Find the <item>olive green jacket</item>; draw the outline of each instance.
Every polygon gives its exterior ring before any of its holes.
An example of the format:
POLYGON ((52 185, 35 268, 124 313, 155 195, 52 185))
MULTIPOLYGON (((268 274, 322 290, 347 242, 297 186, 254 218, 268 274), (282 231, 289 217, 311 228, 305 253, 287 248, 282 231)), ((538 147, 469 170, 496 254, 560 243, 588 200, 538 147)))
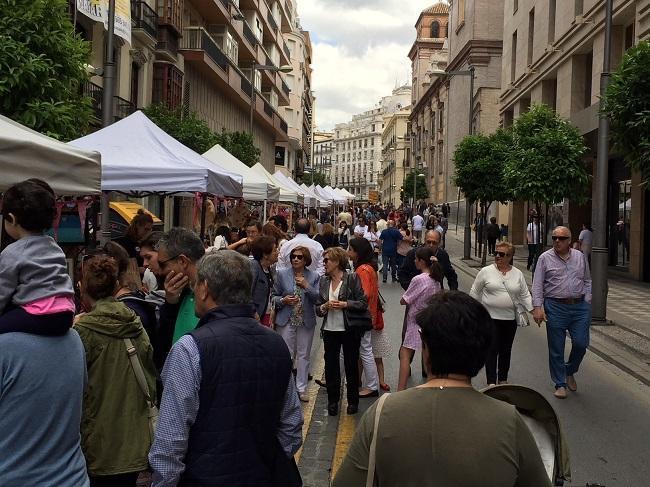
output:
POLYGON ((150 436, 148 418, 148 408, 145 397, 138 384, 127 353, 123 339, 130 338, 135 346, 150 389, 151 396, 155 398, 156 371, 153 360, 153 348, 139 318, 130 308, 112 297, 97 302, 93 310, 81 317, 75 326, 85 347, 88 376, 88 384, 84 396, 81 430, 83 452, 86 458, 88 470, 91 476, 110 475, 140 471, 148 467, 147 455, 150 448, 150 436))

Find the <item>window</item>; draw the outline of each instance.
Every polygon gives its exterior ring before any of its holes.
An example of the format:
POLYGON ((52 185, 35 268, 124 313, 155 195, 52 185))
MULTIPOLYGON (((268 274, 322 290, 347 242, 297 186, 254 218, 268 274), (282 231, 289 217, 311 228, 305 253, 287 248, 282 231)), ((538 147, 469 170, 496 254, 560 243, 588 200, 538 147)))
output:
POLYGON ((516 57, 517 49, 517 31, 515 31, 512 36, 511 60, 511 71, 510 75, 511 79, 511 82, 514 82, 516 77, 516 67, 517 55, 516 57))
POLYGON ((434 21, 431 26, 431 38, 435 39, 440 38, 440 24, 438 21, 434 21))
POLYGON ((632 47, 633 47, 635 40, 635 24, 633 23, 631 24, 625 28, 624 41, 624 50, 626 51, 632 47))
POLYGON ((373 137, 371 140, 371 146, 374 146, 375 145, 375 141, 373 137))
POLYGON ((555 33, 556 11, 556 0, 549 0, 549 5, 548 34, 548 38, 547 40, 548 44, 553 44, 555 40, 555 33))
POLYGON ((461 26, 464 25, 465 19, 465 0, 459 0, 458 3, 458 23, 457 28, 463 27, 461 26))
POLYGON ((372 124, 371 127, 371 131, 374 132, 375 132, 375 126, 376 128, 375 124, 372 124))
POLYGON ((529 66, 533 64, 534 35, 535 25, 535 10, 534 8, 529 12, 528 33, 528 44, 527 59, 527 63, 529 66))
POLYGON ((152 94, 152 103, 165 103, 169 108, 174 109, 180 107, 182 102, 183 73, 172 64, 164 63, 154 63, 153 87, 152 94))

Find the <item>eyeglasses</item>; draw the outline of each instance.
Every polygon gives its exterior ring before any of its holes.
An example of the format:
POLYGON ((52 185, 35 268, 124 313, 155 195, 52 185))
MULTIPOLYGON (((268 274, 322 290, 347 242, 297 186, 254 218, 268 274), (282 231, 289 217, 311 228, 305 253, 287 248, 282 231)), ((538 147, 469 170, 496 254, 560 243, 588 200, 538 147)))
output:
POLYGON ((555 236, 555 235, 551 237, 553 241, 558 241, 556 240, 565 241, 569 239, 569 237, 567 236, 555 236))
POLYGON ((304 258, 304 256, 300 254, 292 254, 290 257, 291 261, 292 260, 296 259, 302 261, 304 258))
POLYGON ((495 257, 500 257, 502 258, 508 256, 509 254, 504 252, 496 251, 495 253, 495 257))
POLYGON ((165 266, 168 263, 176 259, 182 255, 183 254, 178 254, 171 257, 167 258, 169 259, 163 260, 158 260, 158 263, 161 268, 165 266))

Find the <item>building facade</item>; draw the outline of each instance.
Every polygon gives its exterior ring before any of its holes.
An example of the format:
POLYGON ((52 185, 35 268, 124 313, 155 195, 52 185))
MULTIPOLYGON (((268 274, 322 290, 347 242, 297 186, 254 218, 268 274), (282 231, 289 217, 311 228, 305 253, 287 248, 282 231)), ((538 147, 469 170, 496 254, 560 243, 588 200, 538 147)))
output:
MULTIPOLYGON (((508 126, 533 103, 544 103, 552 107, 561 116, 571 121, 582 132, 589 150, 584 162, 593 175, 597 153, 600 77, 603 69, 605 0, 519 0, 505 2, 503 40, 502 89, 500 93, 500 113, 502 124, 508 126)), ((591 204, 579 205, 567 200, 555 208, 547 209, 547 222, 553 214, 576 234, 582 223, 589 223, 593 212, 607 211, 607 231, 610 266, 626 274, 633 279, 650 281, 650 259, 646 251, 650 237, 650 196, 647 189, 639 185, 640 177, 629 169, 621 157, 613 153, 609 156, 608 201, 606 208, 594 208, 591 204)), ((626 50, 642 40, 650 38, 650 0, 614 0, 612 47, 612 70, 616 69, 626 50)), ((523 243, 528 204, 518 202, 510 205, 509 217, 510 233, 516 243, 523 243)))
POLYGON ((394 207, 399 207, 401 203, 401 189, 404 183, 405 173, 405 166, 410 157, 410 141, 408 137, 410 108, 395 112, 385 117, 381 148, 382 152, 381 167, 381 202, 394 207))
POLYGON ((409 105, 411 98, 411 86, 403 86, 395 89, 392 94, 381 99, 377 107, 354 116, 350 122, 336 125, 334 131, 334 158, 331 176, 331 185, 337 187, 343 187, 356 196, 358 201, 367 201, 379 196, 381 181, 381 142, 385 115, 394 113, 409 105))
POLYGON ((411 156, 405 160, 406 172, 416 170, 423 174, 429 191, 429 201, 436 203, 449 201, 454 195, 449 195, 448 187, 453 178, 453 174, 448 163, 446 137, 447 133, 447 113, 445 109, 448 95, 448 86, 444 77, 437 75, 435 71, 444 71, 449 61, 448 39, 449 23, 449 6, 445 3, 439 2, 425 9, 420 15, 415 25, 416 31, 416 38, 409 54, 412 66, 412 107, 406 136, 410 142, 411 156))
POLYGON ((324 174, 325 178, 328 182, 330 184, 332 172, 332 167, 334 156, 334 152, 335 145, 333 132, 324 132, 314 131, 313 170, 317 173, 324 174))

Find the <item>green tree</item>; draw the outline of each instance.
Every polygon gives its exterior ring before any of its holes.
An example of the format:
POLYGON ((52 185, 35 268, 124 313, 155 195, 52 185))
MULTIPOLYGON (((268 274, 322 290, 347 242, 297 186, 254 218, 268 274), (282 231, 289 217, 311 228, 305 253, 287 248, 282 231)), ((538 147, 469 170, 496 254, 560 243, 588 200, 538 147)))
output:
POLYGON ((401 200, 407 202, 413 198, 415 190, 417 191, 416 200, 423 200, 429 197, 429 192, 425 175, 420 171, 417 172, 413 170, 409 174, 405 176, 404 182, 400 191, 401 200), (418 175, 422 174, 422 176, 418 175))
POLYGON ((311 184, 318 185, 324 187, 330 184, 330 181, 324 173, 316 171, 312 173, 303 173, 302 180, 306 185, 311 186, 311 184))
POLYGON ((650 93, 648 82, 650 78, 650 42, 642 41, 636 46, 628 50, 617 70, 612 76, 604 97, 603 111, 611 121, 611 139, 614 149, 620 152, 625 158, 626 162, 632 169, 641 172, 645 185, 650 181, 650 93))
POLYGON ((88 79, 85 65, 89 62, 90 45, 75 34, 67 10, 68 2, 64 0, 4 0, 0 5, 0 112, 4 115, 42 133, 66 141, 85 135, 93 118, 91 99, 82 95, 82 84, 88 79))
MULTIPOLYGON (((478 134, 465 137, 458 145, 454 154, 454 161, 456 170, 455 183, 463 192, 468 203, 480 202, 481 212, 485 219, 491 205, 495 201, 504 203, 512 199, 512 192, 506 182, 505 175, 505 168, 510 156, 512 148, 512 132, 500 129, 493 134, 489 135, 478 134)), ((485 266, 487 253, 486 238, 486 232, 482 232, 482 262, 485 266)))
POLYGON ((163 104, 153 104, 143 110, 144 114, 163 130, 183 144, 198 153, 203 154, 219 142, 219 138, 208 126, 204 121, 200 119, 193 113, 183 114, 181 109, 171 109, 163 104))
POLYGON ((222 133, 217 136, 218 142, 222 147, 248 166, 251 167, 259 162, 261 151, 254 145, 252 137, 248 132, 228 132, 224 130, 222 133))
POLYGON ((534 202, 538 215, 541 215, 541 204, 549 205, 559 202, 568 197, 577 202, 585 202, 589 183, 589 176, 586 170, 583 156, 587 149, 578 130, 566 120, 558 116, 552 109, 545 105, 534 105, 516 120, 512 128, 513 144, 505 171, 505 182, 512 192, 514 200, 534 202))

